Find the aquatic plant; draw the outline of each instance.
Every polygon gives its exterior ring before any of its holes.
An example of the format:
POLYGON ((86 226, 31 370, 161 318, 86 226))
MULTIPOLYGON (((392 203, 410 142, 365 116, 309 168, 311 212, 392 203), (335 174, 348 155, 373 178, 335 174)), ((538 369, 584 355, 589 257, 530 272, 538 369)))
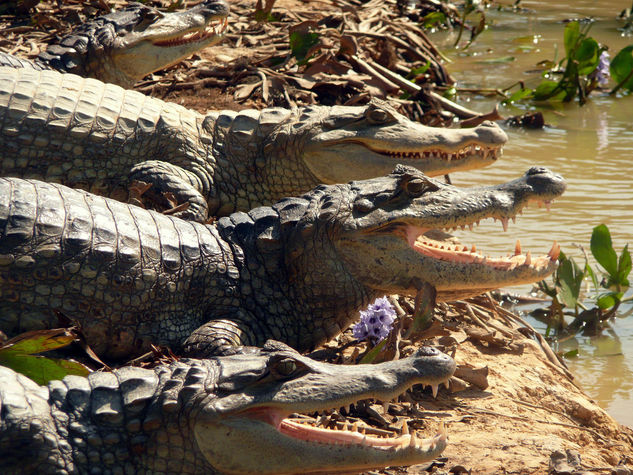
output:
POLYGON ((389 333, 393 325, 396 315, 394 308, 386 297, 375 299, 374 303, 369 305, 365 311, 360 311, 360 321, 353 326, 353 336, 358 340, 371 339, 375 343, 384 339, 389 333))
POLYGON ((523 100, 546 101, 559 101, 568 102, 577 98, 582 106, 592 91, 604 88, 608 85, 610 76, 617 84, 611 89, 610 94, 614 94, 622 88, 629 91, 633 91, 633 45, 624 48, 610 61, 606 46, 600 44, 593 38, 588 35, 592 23, 586 23, 581 27, 579 22, 571 21, 565 27, 563 37, 565 56, 560 62, 550 61, 552 67, 543 72, 543 80, 533 89, 525 87, 520 83, 521 89, 517 90, 505 100, 506 104, 523 100))
POLYGON ((582 330, 598 333, 603 322, 614 316, 622 303, 633 299, 633 297, 624 298, 625 293, 630 286, 629 276, 632 269, 631 255, 626 244, 618 256, 614 248, 608 226, 601 224, 593 229, 590 244, 591 253, 601 268, 597 271, 591 266, 586 255, 584 267, 580 267, 573 259, 562 252, 559 257, 559 266, 553 277, 553 284, 543 281, 538 283, 539 289, 552 298, 552 304, 548 310, 548 335, 552 329, 557 331, 572 334, 582 330), (593 291, 584 296, 581 289, 586 281, 593 286, 593 291), (572 312, 573 320, 568 326, 565 319, 565 308, 572 312))

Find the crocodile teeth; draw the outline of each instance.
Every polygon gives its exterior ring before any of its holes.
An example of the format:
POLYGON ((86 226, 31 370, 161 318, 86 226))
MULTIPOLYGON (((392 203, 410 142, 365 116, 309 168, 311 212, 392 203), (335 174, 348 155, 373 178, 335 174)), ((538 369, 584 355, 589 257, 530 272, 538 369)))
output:
POLYGON ((507 232, 508 228, 508 218, 501 218, 500 220, 502 224, 504 232, 507 232))
POLYGON ((557 260, 560 254, 560 246, 555 240, 554 242, 551 249, 548 253, 548 257, 549 256, 551 260, 557 260))
POLYGON ((433 398, 435 399, 438 393, 439 385, 433 385, 432 383, 431 387, 433 398))
POLYGON ((525 258, 524 265, 528 265, 527 266, 531 265, 531 253, 532 252, 528 251, 525 258))
POLYGON ((409 434, 408 423, 407 425, 406 419, 403 423, 402 428, 401 430, 403 435, 405 435, 409 434))
POLYGON ((515 245, 515 252, 514 254, 515 256, 520 255, 522 254, 521 250, 521 246, 520 241, 518 238, 515 245))

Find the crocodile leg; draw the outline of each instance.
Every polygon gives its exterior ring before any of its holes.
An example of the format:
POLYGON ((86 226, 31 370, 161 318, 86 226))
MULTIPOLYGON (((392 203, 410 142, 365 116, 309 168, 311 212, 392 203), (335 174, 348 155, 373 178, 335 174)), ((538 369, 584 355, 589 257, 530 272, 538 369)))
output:
POLYGON ((252 323, 257 321, 251 318, 251 324, 247 324, 239 317, 243 317, 243 311, 237 310, 237 315, 234 320, 224 319, 217 319, 209 321, 194 331, 186 340, 183 345, 183 353, 190 357, 204 358, 217 355, 226 355, 233 354, 242 347, 247 346, 256 346, 258 341, 253 332, 256 328, 252 323))
POLYGON ((187 204, 187 208, 172 215, 180 218, 202 222, 206 221, 208 214, 208 205, 206 200, 199 191, 202 187, 197 177, 192 173, 178 166, 162 161, 148 160, 133 167, 129 176, 129 184, 138 181, 152 184, 152 188, 142 196, 152 196, 154 203, 150 207, 162 206, 162 211, 170 206, 164 205, 166 193, 171 193, 178 204, 187 204))

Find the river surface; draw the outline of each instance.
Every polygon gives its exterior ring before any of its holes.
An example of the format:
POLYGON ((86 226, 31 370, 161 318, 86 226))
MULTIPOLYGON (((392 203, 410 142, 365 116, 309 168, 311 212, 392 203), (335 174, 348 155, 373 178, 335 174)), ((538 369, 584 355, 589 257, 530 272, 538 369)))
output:
MULTIPOLYGON (((500 223, 484 222, 472 233, 460 233, 459 238, 491 255, 504 255, 513 251, 516 238, 520 238, 524 252, 529 249, 533 255, 547 253, 555 239, 566 254, 574 256, 581 266, 584 260, 576 245, 588 246, 593 227, 601 223, 608 224, 617 252, 627 243, 633 246, 633 95, 615 98, 594 92, 586 105, 580 107, 577 102, 542 108, 548 127, 541 131, 506 128, 509 138, 503 157, 494 165, 484 170, 452 175, 453 183, 460 186, 499 183, 518 177, 532 165, 544 165, 564 176, 569 184, 565 195, 554 203, 549 213, 545 209, 529 208, 505 234, 500 223)), ((518 13, 486 10, 489 27, 466 51, 452 49, 455 33, 436 33, 432 37, 453 62, 447 66, 460 87, 504 89, 521 80, 533 88, 541 80, 536 65, 541 60, 561 59, 564 54, 563 33, 565 19, 591 17, 596 20, 588 34, 608 46, 612 58, 623 47, 633 43, 633 36, 623 37, 617 28, 623 25, 615 19, 621 10, 631 6, 631 0, 609 1, 524 1, 519 5, 531 11, 518 13), (511 62, 492 62, 507 57, 514 57, 511 62)), ((578 357, 566 361, 585 391, 620 422, 633 427, 633 315, 616 319, 602 336, 591 338, 580 335, 559 345, 556 349, 565 352, 578 347, 578 357)), ((480 112, 489 112, 499 99, 460 95, 458 102, 480 112)), ((529 104, 499 109, 504 116, 516 115, 535 108, 529 104)), ((530 320, 540 330, 546 329, 542 323, 530 320)), ((522 287, 514 290, 525 293, 530 287, 522 287)), ((633 311, 630 304, 622 312, 633 311)))

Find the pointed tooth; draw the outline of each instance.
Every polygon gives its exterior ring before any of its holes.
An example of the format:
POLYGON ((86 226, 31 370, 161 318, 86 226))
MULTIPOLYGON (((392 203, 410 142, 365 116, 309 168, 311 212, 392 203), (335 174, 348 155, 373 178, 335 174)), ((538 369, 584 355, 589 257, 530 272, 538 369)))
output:
POLYGON ((513 224, 516 224, 516 216, 512 216, 512 219, 511 217, 513 224))
POLYGON ((515 245, 515 251, 514 255, 520 255, 522 254, 520 241, 518 238, 515 245))
MULTIPOLYGON (((358 430, 360 434, 365 434, 365 426, 360 426, 359 430, 358 430)), ((364 440, 366 439, 365 437, 364 440)))
POLYGON ((401 434, 404 435, 409 434, 408 423, 407 425, 406 419, 403 423, 401 430, 401 434))
POLYGON ((413 449, 416 445, 416 440, 415 431, 414 431, 410 434, 410 438, 408 446, 413 449))
POLYGON ((358 421, 355 421, 353 425, 352 424, 352 428, 351 430, 355 432, 359 432, 358 431, 359 424, 358 421))
POLYGON ((507 232, 508 228, 508 218, 501 218, 501 220, 504 232, 507 232))
POLYGON ((468 226, 470 231, 473 231, 474 227, 474 226, 471 222, 468 226))
POLYGON ((548 212, 550 212, 551 208, 551 201, 545 201, 545 205, 548 212))
POLYGON ((384 414, 388 414, 389 404, 389 402, 385 401, 387 402, 383 402, 383 408, 384 414))
POLYGON ((476 246, 474 243, 471 248, 471 253, 476 253, 477 249, 476 250, 476 246))
POLYGON ((431 386, 433 398, 437 398, 436 397, 438 393, 439 385, 436 385, 432 384, 431 386))
POLYGON ((560 246, 555 240, 554 242, 551 249, 548 254, 549 255, 551 260, 557 260, 560 254, 560 246))
POLYGON ((528 265, 527 266, 531 265, 531 252, 529 251, 527 251, 524 263, 524 265, 528 265))

